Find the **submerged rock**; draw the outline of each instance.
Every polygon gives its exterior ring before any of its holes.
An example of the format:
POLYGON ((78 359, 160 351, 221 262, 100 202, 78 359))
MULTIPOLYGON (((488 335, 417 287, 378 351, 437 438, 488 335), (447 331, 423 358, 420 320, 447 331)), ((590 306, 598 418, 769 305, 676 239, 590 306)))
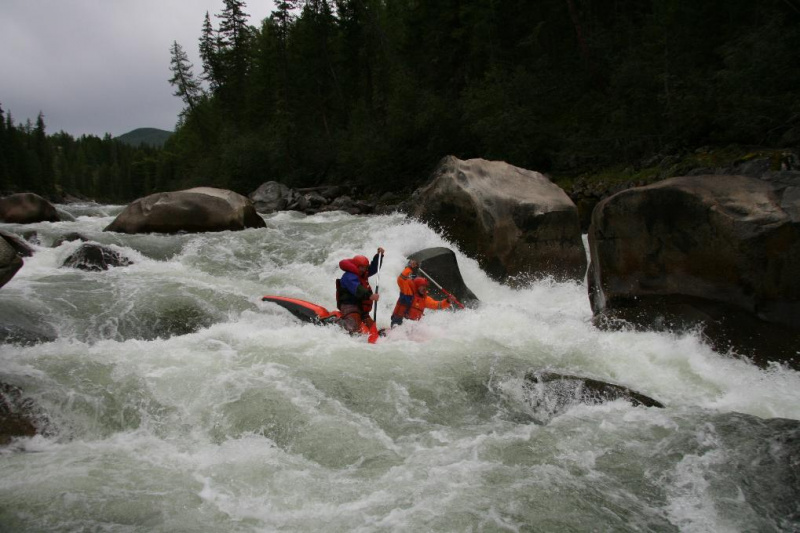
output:
POLYGON ((64 261, 63 266, 88 271, 102 271, 112 267, 128 266, 133 262, 119 253, 111 249, 98 244, 90 243, 82 245, 77 251, 72 254, 64 261))
POLYGON ((32 437, 38 434, 47 434, 51 433, 49 420, 42 410, 29 398, 25 398, 21 389, 12 385, 0 382, 0 445, 4 446, 9 444, 14 438, 23 437, 32 437))
POLYGON ((526 373, 524 386, 527 399, 534 410, 543 410, 550 416, 564 411, 571 406, 579 403, 586 404, 599 404, 622 399, 629 402, 634 406, 654 407, 663 408, 663 404, 656 400, 627 387, 597 380, 578 376, 544 371, 534 371, 526 373))

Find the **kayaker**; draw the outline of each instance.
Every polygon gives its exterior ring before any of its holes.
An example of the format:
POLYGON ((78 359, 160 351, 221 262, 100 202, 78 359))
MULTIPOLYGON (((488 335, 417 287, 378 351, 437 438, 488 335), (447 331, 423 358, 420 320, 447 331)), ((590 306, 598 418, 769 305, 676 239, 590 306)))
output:
POLYGON ((368 278, 378 272, 379 259, 384 253, 383 247, 378 247, 376 253, 371 262, 364 255, 357 255, 352 258, 340 261, 339 266, 345 273, 336 281, 336 296, 337 306, 343 315, 339 324, 351 333, 363 333, 368 334, 373 325, 373 320, 370 316, 373 304, 379 300, 379 294, 373 292, 368 280, 368 278))
POLYGON ((447 309, 453 304, 455 299, 452 295, 443 300, 436 300, 427 295, 428 287, 428 282, 427 278, 416 275, 419 263, 412 259, 397 278, 397 282, 400 289, 400 295, 391 317, 391 326, 401 325, 404 319, 417 320, 421 319, 426 309, 447 309))

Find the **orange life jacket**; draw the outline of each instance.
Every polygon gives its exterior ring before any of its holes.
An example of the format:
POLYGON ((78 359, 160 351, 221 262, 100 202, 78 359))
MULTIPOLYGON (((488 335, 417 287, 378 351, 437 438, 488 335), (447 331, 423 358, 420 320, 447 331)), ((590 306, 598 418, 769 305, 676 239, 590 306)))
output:
POLYGON ((448 309, 451 305, 448 300, 438 301, 427 295, 422 295, 415 291, 412 297, 410 305, 405 302, 408 300, 401 295, 391 315, 414 320, 418 320, 422 318, 426 309, 448 309))

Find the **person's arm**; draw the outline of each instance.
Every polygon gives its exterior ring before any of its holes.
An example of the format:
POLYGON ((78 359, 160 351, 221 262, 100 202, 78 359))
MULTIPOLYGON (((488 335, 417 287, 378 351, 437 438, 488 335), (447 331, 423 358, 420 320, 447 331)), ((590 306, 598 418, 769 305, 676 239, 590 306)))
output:
POLYGON ((425 301, 425 307, 429 309, 446 309, 452 306, 450 301, 446 299, 440 301, 436 300, 429 296, 426 296, 425 301))
POLYGON ((399 286, 402 295, 413 295, 413 290, 412 281, 413 277, 412 275, 413 271, 411 267, 407 266, 401 273, 397 279, 398 288, 399 286))
POLYGON ((368 270, 368 277, 370 277, 377 273, 379 266, 379 258, 384 255, 384 250, 382 247, 378 247, 378 250, 372 260, 368 270))

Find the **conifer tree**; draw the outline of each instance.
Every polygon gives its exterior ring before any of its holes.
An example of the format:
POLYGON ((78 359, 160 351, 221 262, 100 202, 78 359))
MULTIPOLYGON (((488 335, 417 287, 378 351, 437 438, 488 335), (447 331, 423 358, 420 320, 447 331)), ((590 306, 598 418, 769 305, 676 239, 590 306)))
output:
POLYGON ((243 0, 224 0, 224 9, 217 17, 221 20, 217 34, 219 65, 221 72, 220 88, 223 104, 232 110, 237 111, 241 108, 243 103, 241 97, 250 65, 251 30, 247 23, 248 14, 243 9, 247 6, 243 0))
POLYGON ((5 114, 0 104, 0 194, 8 189, 10 184, 10 180, 8 164, 9 146, 9 140, 6 131, 5 114))
POLYGON ((211 23, 209 12, 206 12, 199 41, 199 52, 203 68, 201 79, 207 82, 212 93, 215 93, 221 83, 219 69, 219 46, 215 31, 211 23))
POLYGON ((192 113, 196 110, 200 100, 203 96, 203 92, 199 82, 195 78, 192 70, 193 66, 189 61, 188 56, 180 45, 174 40, 171 50, 171 64, 170 68, 173 74, 172 78, 168 81, 175 87, 174 95, 180 97, 188 108, 183 110, 180 115, 183 116, 187 113, 192 113))

